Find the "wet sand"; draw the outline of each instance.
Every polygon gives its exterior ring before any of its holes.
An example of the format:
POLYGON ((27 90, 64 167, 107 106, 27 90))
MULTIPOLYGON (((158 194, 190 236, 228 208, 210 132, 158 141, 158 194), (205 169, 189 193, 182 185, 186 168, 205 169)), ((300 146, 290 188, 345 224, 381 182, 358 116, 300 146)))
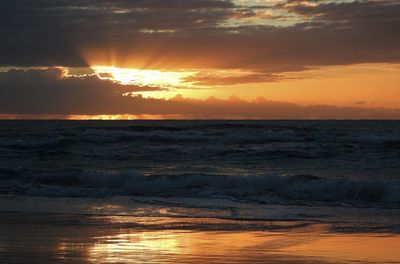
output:
POLYGON ((381 232, 346 232, 346 225, 299 221, 241 221, 203 218, 178 218, 80 215, 22 213, 10 213, 2 212, 0 216, 0 263, 400 263, 400 235, 395 233, 381 232))

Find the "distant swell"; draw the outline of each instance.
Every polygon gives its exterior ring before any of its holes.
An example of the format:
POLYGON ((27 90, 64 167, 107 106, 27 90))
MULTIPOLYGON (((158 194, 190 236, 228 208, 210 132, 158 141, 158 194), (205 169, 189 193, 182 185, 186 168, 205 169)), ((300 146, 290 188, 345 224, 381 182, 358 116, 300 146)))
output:
POLYGON ((294 202, 299 203, 320 202, 336 204, 345 203, 360 204, 380 203, 385 204, 400 205, 400 180, 374 181, 361 181, 343 178, 323 178, 311 175, 297 175, 287 176, 277 175, 221 176, 201 174, 197 175, 187 174, 162 176, 164 175, 146 176, 134 171, 92 171, 77 169, 47 170, 36 170, 35 169, 0 169, 0 194, 14 194, 48 196, 81 197, 94 197, 122 195, 141 196, 186 197, 200 197, 231 198, 245 201, 260 202, 294 202))

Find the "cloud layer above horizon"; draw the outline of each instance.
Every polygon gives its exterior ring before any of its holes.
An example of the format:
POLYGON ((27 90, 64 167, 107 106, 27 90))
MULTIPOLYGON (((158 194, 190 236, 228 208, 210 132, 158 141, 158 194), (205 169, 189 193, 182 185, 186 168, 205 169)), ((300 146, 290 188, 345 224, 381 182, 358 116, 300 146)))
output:
MULTIPOLYGON (((94 76, 80 77, 64 77, 61 69, 51 68, 53 69, 16 70, 0 73, 0 113, 11 114, 12 117, 25 116, 44 117, 54 115, 58 118, 65 118, 82 115, 94 116, 109 115, 119 115, 123 114, 147 117, 156 116, 162 118, 205 119, 400 119, 400 109, 394 110, 379 108, 341 107, 322 105, 301 106, 296 104, 271 101, 261 97, 249 102, 233 96, 226 100, 210 97, 205 100, 190 99, 179 96, 169 99, 144 98, 140 95, 136 96, 124 95, 128 92, 146 91, 155 87, 144 87, 132 85, 124 85, 116 84, 110 81, 103 81, 94 76)), ((2 116, 7 118, 7 114, 2 116)))

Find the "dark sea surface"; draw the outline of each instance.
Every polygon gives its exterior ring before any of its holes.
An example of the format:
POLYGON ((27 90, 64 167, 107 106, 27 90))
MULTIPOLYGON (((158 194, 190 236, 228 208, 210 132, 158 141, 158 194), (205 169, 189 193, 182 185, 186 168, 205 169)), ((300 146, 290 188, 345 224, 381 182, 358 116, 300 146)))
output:
POLYGON ((371 215, 368 219, 373 222, 395 225, 399 224, 400 196, 400 122, 394 121, 0 121, 0 195, 7 198, 0 209, 8 211, 46 211, 52 208, 66 212, 77 210, 84 213, 120 214, 150 216, 156 215, 214 217, 256 219, 359 219, 364 220, 364 215, 371 215), (102 207, 96 211, 88 210, 94 199, 100 199, 102 204, 117 204, 119 209, 102 207), (131 209, 132 204, 142 204, 146 210, 131 209), (61 201, 62 206, 49 206, 57 199, 61 201), (74 204, 68 204, 67 198, 74 198, 74 204), (85 208, 76 209, 77 205, 87 204, 85 208))

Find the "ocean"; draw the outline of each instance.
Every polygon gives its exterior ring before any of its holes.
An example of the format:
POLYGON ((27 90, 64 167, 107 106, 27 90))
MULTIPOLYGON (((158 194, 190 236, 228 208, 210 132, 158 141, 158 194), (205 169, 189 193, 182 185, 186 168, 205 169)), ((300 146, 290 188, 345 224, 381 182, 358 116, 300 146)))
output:
MULTIPOLYGON (((181 255, 161 247, 177 237, 186 235, 189 230, 197 237, 197 243, 211 234, 210 240, 225 246, 226 233, 245 232, 246 240, 266 243, 257 232, 271 232, 276 236, 282 232, 330 234, 392 234, 399 243, 400 225, 400 121, 0 121, 0 234, 0 259, 10 263, 22 263, 18 256, 29 257, 36 263, 50 263, 54 261, 69 263, 101 263, 111 253, 103 250, 90 257, 77 255, 77 251, 99 250, 98 246, 109 242, 125 253, 104 263, 130 263, 133 254, 123 255, 139 245, 123 248, 130 242, 149 238, 135 237, 137 230, 150 236, 156 232, 154 240, 138 249, 150 256, 156 254, 148 248, 160 247, 157 253, 181 255), (53 226, 73 229, 85 227, 86 239, 78 243, 77 236, 66 238, 65 231, 49 242, 51 246, 25 252, 23 248, 31 248, 36 244, 27 238, 36 237, 37 228, 53 226), (11 232, 28 226, 28 230, 18 237, 11 232), (59 248, 70 241, 69 253, 62 253, 59 248), (111 242, 103 237, 117 236, 111 242), (96 229, 95 235, 86 230, 96 229)), ((166 258, 137 258, 135 263, 186 263, 180 258, 166 258)), ((251 254, 257 258, 244 260, 239 263, 279 263, 278 259, 251 254)), ((353 263, 347 258, 323 260, 318 254, 312 256, 313 263, 353 263)), ((281 263, 307 263, 305 254, 285 260, 281 263)), ((203 256, 209 251, 202 243, 196 248, 204 248, 203 256)), ((379 258, 378 263, 387 263, 379 258)))

